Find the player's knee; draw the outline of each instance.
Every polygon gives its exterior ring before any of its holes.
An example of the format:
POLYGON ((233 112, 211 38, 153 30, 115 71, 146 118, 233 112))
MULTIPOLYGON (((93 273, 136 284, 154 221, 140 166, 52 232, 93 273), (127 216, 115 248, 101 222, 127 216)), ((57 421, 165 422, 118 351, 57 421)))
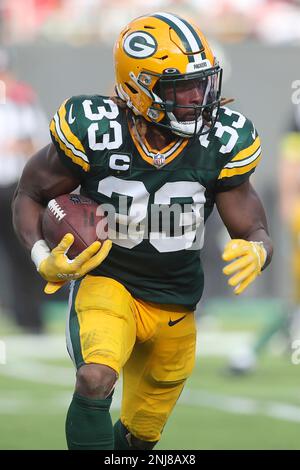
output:
POLYGON ((107 398, 110 394, 117 379, 117 373, 111 368, 105 365, 99 364, 87 364, 82 366, 81 366, 77 372, 76 388, 76 392, 81 395, 93 399, 103 399, 107 398))

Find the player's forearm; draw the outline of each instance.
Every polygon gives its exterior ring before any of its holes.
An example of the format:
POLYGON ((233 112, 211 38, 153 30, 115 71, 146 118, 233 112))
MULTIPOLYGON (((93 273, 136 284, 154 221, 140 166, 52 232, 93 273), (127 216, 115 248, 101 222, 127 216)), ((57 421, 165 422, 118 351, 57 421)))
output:
POLYGON ((43 239, 41 228, 41 220, 44 209, 44 207, 41 203, 34 200, 25 193, 17 190, 12 204, 13 220, 14 229, 18 237, 27 249, 30 250, 36 241, 43 239))
POLYGON ((263 269, 270 263, 273 252, 273 245, 268 233, 268 225, 266 215, 262 204, 256 192, 249 182, 249 180, 232 190, 223 193, 219 193, 216 198, 217 207, 221 217, 232 239, 239 239, 257 242, 262 242, 266 251, 266 259, 263 264, 263 269))

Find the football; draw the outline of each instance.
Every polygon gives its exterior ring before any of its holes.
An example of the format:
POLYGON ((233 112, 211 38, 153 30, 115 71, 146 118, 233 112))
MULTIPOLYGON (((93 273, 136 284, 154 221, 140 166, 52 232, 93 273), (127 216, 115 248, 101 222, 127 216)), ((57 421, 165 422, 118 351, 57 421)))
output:
POLYGON ((42 220, 42 232, 45 240, 51 250, 59 243, 65 234, 72 233, 74 237, 74 241, 67 254, 70 259, 74 258, 92 243, 98 240, 102 242, 107 239, 107 220, 105 215, 100 206, 94 201, 84 196, 77 194, 65 194, 50 200, 44 212, 42 220))

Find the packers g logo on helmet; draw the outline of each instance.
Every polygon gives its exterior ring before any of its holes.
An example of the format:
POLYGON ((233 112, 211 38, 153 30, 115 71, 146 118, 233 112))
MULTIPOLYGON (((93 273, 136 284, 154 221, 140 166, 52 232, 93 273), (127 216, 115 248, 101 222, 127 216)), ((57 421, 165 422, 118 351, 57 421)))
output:
POLYGON ((140 59, 152 56, 156 52, 157 48, 157 43, 154 37, 148 33, 143 32, 141 31, 128 35, 124 41, 123 47, 125 51, 130 57, 134 57, 140 59))
POLYGON ((136 115, 141 115, 148 121, 168 129, 179 136, 190 137, 204 133, 205 122, 212 126, 216 120, 220 104, 222 71, 209 46, 205 37, 198 27, 178 16, 164 12, 158 12, 151 15, 137 18, 127 25, 120 34, 115 44, 114 53, 116 84, 116 90, 118 95, 136 115), (191 83, 189 80, 193 80, 201 90, 203 97, 201 103, 188 106, 181 105, 176 100, 176 88, 191 83), (187 121, 179 121, 176 117, 179 113, 179 108, 189 108, 189 112, 194 118, 187 121), (172 100, 164 98, 164 89, 167 85, 174 90, 174 96, 172 100))

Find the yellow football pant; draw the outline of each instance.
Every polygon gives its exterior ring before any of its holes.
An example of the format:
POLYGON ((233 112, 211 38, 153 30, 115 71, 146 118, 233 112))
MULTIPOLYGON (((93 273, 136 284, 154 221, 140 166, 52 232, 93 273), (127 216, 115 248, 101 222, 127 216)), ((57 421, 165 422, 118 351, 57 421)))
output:
POLYGON ((67 340, 68 350, 77 368, 84 364, 94 363, 107 365, 112 368, 119 374, 123 370, 123 390, 121 420, 133 435, 140 439, 148 441, 158 441, 164 426, 194 366, 195 356, 196 331, 194 313, 181 306, 150 303, 134 298, 122 284, 110 278, 88 275, 80 281, 73 283, 70 296, 70 312, 67 325, 67 340))

